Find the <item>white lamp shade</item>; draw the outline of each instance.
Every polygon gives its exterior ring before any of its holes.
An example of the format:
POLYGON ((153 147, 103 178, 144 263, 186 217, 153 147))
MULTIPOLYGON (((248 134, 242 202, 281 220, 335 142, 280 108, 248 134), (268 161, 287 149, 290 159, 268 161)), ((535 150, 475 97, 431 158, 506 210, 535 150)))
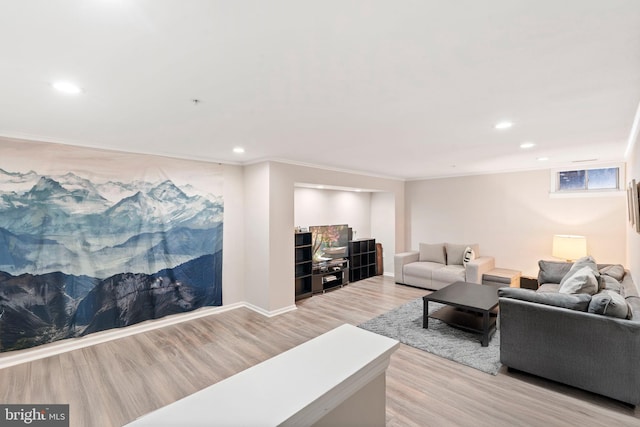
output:
POLYGON ((587 245, 585 236, 567 235, 553 235, 553 241, 552 256, 571 261, 576 260, 587 255, 587 245))

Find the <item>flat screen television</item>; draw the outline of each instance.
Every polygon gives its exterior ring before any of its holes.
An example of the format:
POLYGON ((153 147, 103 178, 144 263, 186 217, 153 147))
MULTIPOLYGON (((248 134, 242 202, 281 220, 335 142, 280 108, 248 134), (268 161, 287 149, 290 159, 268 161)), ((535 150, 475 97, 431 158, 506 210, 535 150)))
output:
POLYGON ((317 263, 329 261, 335 259, 346 258, 348 255, 348 245, 349 235, 348 230, 349 228, 347 224, 336 225, 310 226, 309 230, 312 234, 313 261, 317 263))

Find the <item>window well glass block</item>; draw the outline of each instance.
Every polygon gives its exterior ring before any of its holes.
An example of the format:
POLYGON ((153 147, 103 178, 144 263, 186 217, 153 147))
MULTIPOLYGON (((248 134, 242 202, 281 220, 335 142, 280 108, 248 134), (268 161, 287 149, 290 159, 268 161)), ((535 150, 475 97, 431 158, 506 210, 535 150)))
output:
POLYGON ((586 170, 576 170, 574 171, 563 171, 558 173, 558 177, 559 181, 558 189, 559 191, 582 190, 586 189, 586 170))
POLYGON ((618 189, 618 168, 603 168, 601 169, 594 169, 588 170, 588 189, 618 189))

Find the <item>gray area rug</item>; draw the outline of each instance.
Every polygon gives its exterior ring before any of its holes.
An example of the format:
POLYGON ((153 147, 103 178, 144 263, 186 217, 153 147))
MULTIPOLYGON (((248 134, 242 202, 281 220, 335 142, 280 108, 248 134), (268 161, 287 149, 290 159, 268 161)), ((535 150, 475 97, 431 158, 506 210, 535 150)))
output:
MULTIPOLYGON (((423 305, 423 298, 419 298, 374 318, 359 325, 360 328, 395 339, 403 343, 493 375, 497 374, 501 366, 499 347, 499 331, 496 331, 489 343, 489 347, 482 347, 480 341, 480 335, 471 333, 452 327, 437 319, 429 319, 429 329, 422 329, 423 305)), ((430 302, 429 307, 429 313, 432 313, 444 305, 430 302)))

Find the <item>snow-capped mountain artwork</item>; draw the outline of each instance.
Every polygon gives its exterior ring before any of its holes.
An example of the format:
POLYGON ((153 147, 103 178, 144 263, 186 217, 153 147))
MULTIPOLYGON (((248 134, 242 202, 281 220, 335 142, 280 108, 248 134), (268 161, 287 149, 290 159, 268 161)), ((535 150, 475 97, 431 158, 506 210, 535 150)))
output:
MULTIPOLYGON (((30 164, 28 155, 18 160, 23 170, 14 170, 0 157, 0 313, 0 352, 20 349, 115 327, 126 326, 149 319, 192 310, 205 306, 222 304, 223 199, 220 193, 220 172, 216 165, 153 157, 115 153, 106 154, 86 149, 61 148, 58 157, 48 156, 56 166, 50 173, 39 170, 36 163, 30 164), (68 160, 79 169, 61 169, 57 163, 68 160), (161 167, 143 169, 148 159, 161 167), (115 164, 120 168, 113 173, 106 167, 115 164), (95 163, 85 164, 86 158, 92 159, 95 163)), ((44 149, 56 152, 55 144, 41 144, 44 149)), ((8 143, 0 138, 0 147, 8 143)), ((14 145, 11 152, 21 152, 14 145)))

